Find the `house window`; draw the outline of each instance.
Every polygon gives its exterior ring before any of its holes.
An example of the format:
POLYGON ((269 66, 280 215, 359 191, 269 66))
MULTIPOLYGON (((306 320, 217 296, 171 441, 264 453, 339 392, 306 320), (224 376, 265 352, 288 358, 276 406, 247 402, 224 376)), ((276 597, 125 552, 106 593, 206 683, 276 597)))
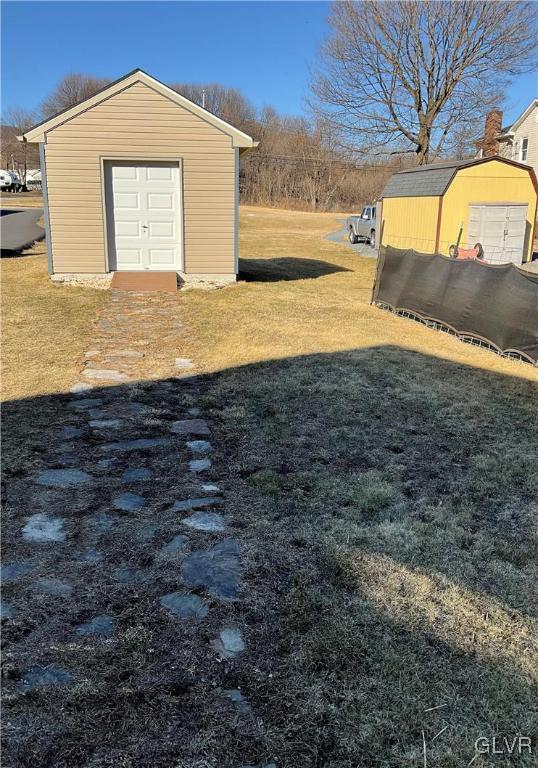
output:
POLYGON ((528 146, 528 138, 523 138, 521 141, 520 153, 520 157, 519 158, 521 162, 525 162, 527 160, 528 146))

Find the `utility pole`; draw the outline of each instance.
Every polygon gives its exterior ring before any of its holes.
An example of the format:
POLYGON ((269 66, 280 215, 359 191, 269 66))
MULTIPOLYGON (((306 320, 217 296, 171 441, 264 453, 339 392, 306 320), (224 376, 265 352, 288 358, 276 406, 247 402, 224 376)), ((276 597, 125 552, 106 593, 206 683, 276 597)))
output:
POLYGON ((202 90, 202 106, 205 110, 206 102, 206 90, 204 87, 202 90))

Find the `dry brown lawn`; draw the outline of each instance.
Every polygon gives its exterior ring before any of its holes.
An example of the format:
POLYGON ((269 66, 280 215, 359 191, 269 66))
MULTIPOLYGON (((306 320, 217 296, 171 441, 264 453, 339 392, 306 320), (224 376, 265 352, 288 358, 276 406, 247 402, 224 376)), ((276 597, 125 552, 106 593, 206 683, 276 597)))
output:
MULTIPOLYGON (((95 648, 84 655, 84 668, 99 684, 48 699, 50 724, 28 748, 26 766, 120 765, 153 768, 259 765, 274 759, 279 768, 434 768, 489 767, 492 758, 474 753, 478 737, 532 735, 536 725, 536 500, 538 496, 537 371, 369 306, 375 263, 323 238, 338 227, 337 216, 244 207, 241 212, 242 282, 214 292, 185 292, 179 301, 186 332, 177 355, 193 357, 202 373, 189 396, 208 415, 213 427, 213 477, 225 489, 227 525, 240 540, 243 566, 242 599, 228 608, 249 641, 240 661, 221 664, 216 674, 224 688, 240 687, 256 715, 223 729, 211 709, 211 695, 193 697, 208 681, 206 656, 174 635, 143 633, 158 622, 153 610, 140 612, 138 603, 117 610, 136 613, 136 627, 125 630, 134 651, 112 642, 110 653, 95 648), (130 684, 158 658, 193 677, 192 690, 169 687, 168 673, 145 687, 130 684)), ((35 394, 67 391, 103 292, 52 287, 45 275, 44 255, 3 263, 7 385, 21 440, 37 447, 48 435, 28 434, 35 394), (12 399, 27 396, 23 407, 12 399)), ((14 721, 20 729, 43 716, 39 698, 28 697, 14 721)), ((535 756, 496 756, 495 766, 533 766, 535 756)), ((56 425, 65 407, 58 397, 49 420, 56 425)), ((165 469, 177 477, 177 456, 165 469)), ((177 409, 186 408, 179 386, 177 409)), ((159 397, 154 382, 143 385, 159 397)))
MULTIPOLYGON (((477 768, 490 766, 489 757, 475 754, 474 741, 481 736, 531 735, 536 724, 537 634, 533 580, 536 569, 536 501, 538 497, 537 370, 369 306, 375 262, 357 257, 349 248, 323 240, 324 233, 338 228, 335 216, 245 208, 241 211, 241 252, 248 281, 208 295, 188 293, 183 304, 190 328, 189 353, 209 375, 206 398, 225 453, 236 513, 241 516, 258 565, 249 574, 260 609, 255 615, 258 655, 243 683, 247 691, 255 688, 268 737, 261 758, 276 755, 283 766, 347 768, 357 766, 458 768, 471 763, 477 768)), ((535 757, 524 754, 515 758, 498 756, 499 765, 531 766, 535 757)))
POLYGON ((74 383, 94 322, 97 311, 106 299, 105 291, 88 288, 63 287, 54 284, 48 279, 44 241, 22 256, 2 258, 1 265, 2 293, 2 399, 7 400, 69 391, 69 387, 74 383))
POLYGON ((10 193, 4 193, 0 194, 0 207, 5 208, 10 208, 43 207, 43 198, 41 193, 37 191, 30 191, 28 192, 14 194, 10 193))
POLYGON ((494 354, 463 343, 447 335, 427 329, 412 321, 392 316, 369 304, 375 270, 375 260, 357 257, 351 249, 323 239, 324 235, 339 228, 339 220, 344 214, 298 212, 243 206, 241 210, 240 268, 245 278, 232 288, 211 293, 190 292, 185 295, 184 304, 192 336, 188 342, 194 357, 205 371, 214 371, 248 363, 306 354, 375 348, 386 345, 394 345, 438 358, 531 380, 538 381, 538 372, 528 365, 503 359, 494 354))

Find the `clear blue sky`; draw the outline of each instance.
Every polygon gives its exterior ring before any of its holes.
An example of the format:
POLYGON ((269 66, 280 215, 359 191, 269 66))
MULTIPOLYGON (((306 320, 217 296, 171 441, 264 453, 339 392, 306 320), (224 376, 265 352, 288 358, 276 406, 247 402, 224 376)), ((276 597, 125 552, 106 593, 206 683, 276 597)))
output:
MULTIPOLYGON (((305 112, 304 98, 308 91, 309 65, 315 62, 317 49, 325 34, 329 4, 325 2, 133 2, 2 2, 2 111, 14 106, 36 107, 62 76, 70 72, 81 72, 115 79, 138 66, 164 82, 218 82, 241 89, 256 106, 271 104, 283 113, 298 114, 305 112)), ((514 84, 505 107, 505 122, 510 122, 538 93, 537 78, 527 74, 514 84)))
POLYGON ((116 79, 137 66, 164 82, 218 82, 241 89, 256 106, 271 104, 284 113, 295 114, 303 112, 308 80, 308 61, 314 59, 317 47, 325 32, 329 3, 311 2, 3 2, 2 47, 2 108, 20 105, 31 108, 37 105, 63 75, 73 71, 116 79))

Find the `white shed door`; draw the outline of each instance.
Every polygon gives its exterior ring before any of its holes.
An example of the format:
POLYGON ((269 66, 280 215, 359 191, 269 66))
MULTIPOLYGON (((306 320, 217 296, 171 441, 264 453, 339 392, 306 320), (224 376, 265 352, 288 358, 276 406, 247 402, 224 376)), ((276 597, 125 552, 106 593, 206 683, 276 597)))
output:
POLYGON ((180 172, 179 163, 157 162, 112 161, 105 164, 105 187, 110 270, 136 271, 141 270, 166 271, 177 271, 181 269, 181 220, 182 216, 180 172))
POLYGON ((492 263, 503 263, 512 262, 516 264, 521 264, 523 259, 525 242, 527 210, 527 204, 482 205, 473 203, 469 208, 468 247, 472 247, 479 241, 484 248, 485 260, 492 263))

